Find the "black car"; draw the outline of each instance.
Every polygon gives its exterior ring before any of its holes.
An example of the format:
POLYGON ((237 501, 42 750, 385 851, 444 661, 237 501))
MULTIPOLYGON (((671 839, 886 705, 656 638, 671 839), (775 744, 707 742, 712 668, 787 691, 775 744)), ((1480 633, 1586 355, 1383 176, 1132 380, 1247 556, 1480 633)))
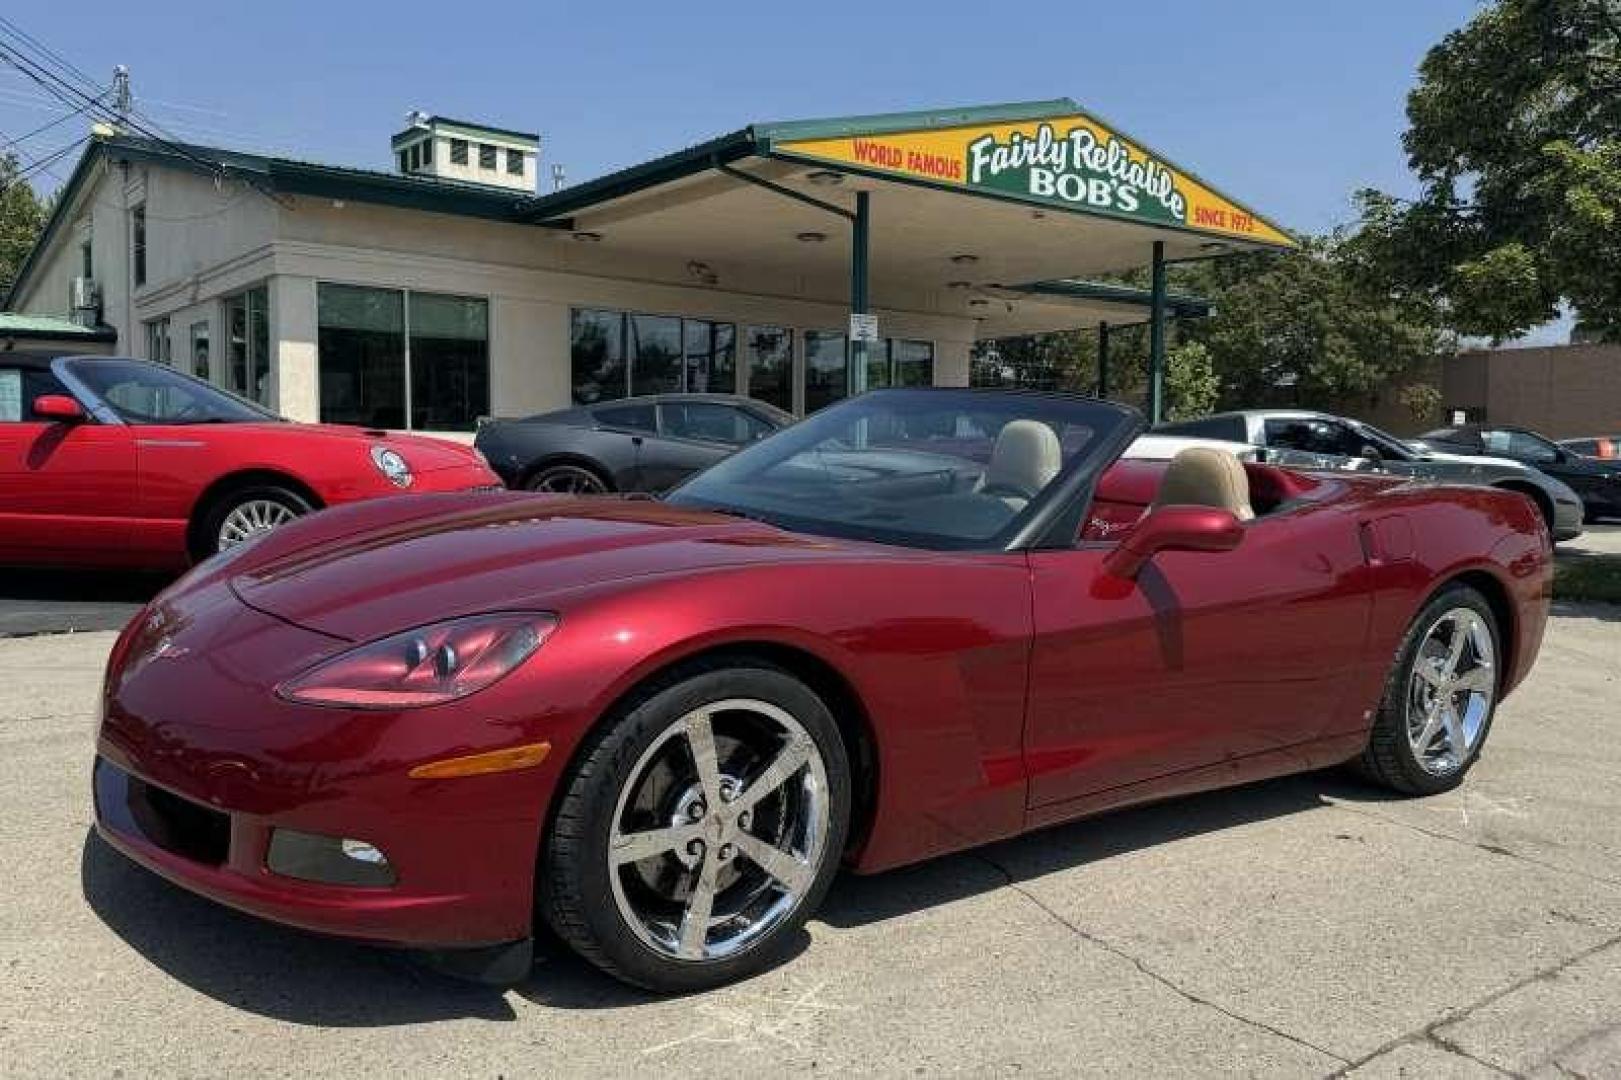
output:
POLYGON ((738 396, 705 394, 670 394, 621 399, 513 420, 492 420, 480 426, 474 444, 509 488, 566 493, 661 492, 749 444, 793 423, 792 416, 768 404, 738 396))
POLYGON ((1522 462, 1564 482, 1576 492, 1583 501, 1586 520, 1591 522, 1604 517, 1621 517, 1621 460, 1585 457, 1533 431, 1519 427, 1500 425, 1465 425, 1434 430, 1418 437, 1422 444, 1445 452, 1510 458, 1522 462))

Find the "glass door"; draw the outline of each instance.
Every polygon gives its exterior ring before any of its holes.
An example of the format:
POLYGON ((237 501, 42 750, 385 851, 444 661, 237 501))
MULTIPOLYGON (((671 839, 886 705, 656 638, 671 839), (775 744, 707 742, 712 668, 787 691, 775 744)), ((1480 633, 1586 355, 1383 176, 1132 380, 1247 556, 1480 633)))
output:
POLYGON ((808 415, 848 396, 847 343, 845 333, 834 331, 808 330, 805 334, 804 413, 808 415))

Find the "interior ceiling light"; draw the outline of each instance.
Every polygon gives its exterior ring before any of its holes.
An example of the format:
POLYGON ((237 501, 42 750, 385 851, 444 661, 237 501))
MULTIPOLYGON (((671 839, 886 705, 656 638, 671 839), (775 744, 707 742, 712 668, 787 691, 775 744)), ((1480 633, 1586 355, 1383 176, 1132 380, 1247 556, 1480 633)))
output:
POLYGON ((844 182, 845 178, 843 174, 836 171, 823 169, 812 171, 806 175, 806 180, 814 186, 828 187, 840 185, 844 182))
POLYGON ((980 308, 988 306, 989 301, 981 297, 976 297, 969 301, 968 306, 973 307, 980 308))
POLYGON ((972 287, 972 283, 965 280, 955 280, 947 283, 948 288, 956 290, 965 290, 972 287))
POLYGON ((1046 218, 1046 212, 1039 209, 1030 211, 1032 219, 1039 220, 1046 218))
POLYGON ((572 237, 575 241, 587 243, 595 243, 600 242, 603 238, 601 233, 589 231, 577 231, 572 233, 572 237))
POLYGON ((950 260, 953 264, 960 265, 971 265, 976 264, 979 260, 977 255, 964 253, 951 256, 950 260))
POLYGON ((819 243, 824 242, 827 238, 827 234, 819 231, 804 231, 796 234, 796 239, 802 242, 809 243, 819 243))

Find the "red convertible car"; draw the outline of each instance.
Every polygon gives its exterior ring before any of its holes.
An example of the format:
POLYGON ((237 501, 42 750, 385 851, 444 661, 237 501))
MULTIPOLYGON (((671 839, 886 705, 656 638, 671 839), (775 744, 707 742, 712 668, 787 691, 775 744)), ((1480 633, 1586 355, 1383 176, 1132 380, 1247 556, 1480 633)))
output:
POLYGON ((817 414, 702 473, 662 500, 529 494, 446 495, 352 505, 296 522, 199 568, 159 597, 124 632, 109 658, 93 788, 99 834, 129 857, 189 889, 282 924, 459 957, 462 971, 500 980, 525 976, 537 919, 607 972, 659 991, 707 987, 757 971, 784 956, 841 865, 872 872, 1130 803, 1348 762, 1401 793, 1437 793, 1457 785, 1482 751, 1497 703, 1526 677, 1539 650, 1549 603, 1551 544, 1536 507, 1521 494, 1341 473, 1299 474, 1196 447, 1167 462, 1115 461, 1142 425, 1129 408, 1054 394, 921 388, 872 392, 817 414))
POLYGON ((154 363, 135 359, 0 353, 0 565, 38 564, 175 570, 321 507, 382 496, 500 486, 499 481, 472 449, 443 440, 334 426, 292 423, 204 382, 154 363))

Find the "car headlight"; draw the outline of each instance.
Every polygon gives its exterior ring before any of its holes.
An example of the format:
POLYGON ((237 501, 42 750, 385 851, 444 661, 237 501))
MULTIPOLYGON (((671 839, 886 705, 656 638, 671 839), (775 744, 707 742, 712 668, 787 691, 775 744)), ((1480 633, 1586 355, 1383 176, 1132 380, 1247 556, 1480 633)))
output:
POLYGON ((302 704, 363 709, 398 709, 422 707, 453 701, 485 689, 517 668, 537 651, 558 625, 555 616, 542 613, 500 613, 447 620, 387 637, 350 650, 318 664, 276 688, 279 697, 302 704))
POLYGON ((411 469, 402 456, 394 450, 382 445, 373 445, 370 452, 371 458, 376 468, 386 476, 391 483, 400 488, 410 487, 414 479, 411 469))

